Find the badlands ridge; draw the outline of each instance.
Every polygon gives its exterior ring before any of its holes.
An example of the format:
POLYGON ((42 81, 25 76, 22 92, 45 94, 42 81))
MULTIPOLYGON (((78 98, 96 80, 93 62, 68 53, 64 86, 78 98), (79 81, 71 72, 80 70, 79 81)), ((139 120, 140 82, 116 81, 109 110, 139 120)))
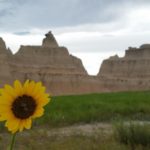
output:
POLYGON ((69 54, 68 49, 64 47, 59 46, 55 38, 51 32, 48 32, 44 38, 41 46, 21 46, 19 50, 16 54, 12 54, 10 49, 6 48, 5 42, 0 37, 0 71, 1 69, 0 78, 0 87, 7 83, 11 83, 12 84, 14 80, 18 79, 23 82, 27 79, 38 81, 42 81, 45 86, 47 87, 47 91, 54 95, 60 95, 94 93, 106 92, 117 91, 143 90, 148 90, 150 87, 150 44, 144 44, 138 48, 134 48, 130 47, 126 51, 124 57, 120 58, 116 55, 104 60, 102 64, 99 72, 97 76, 88 76, 87 72, 83 66, 82 61, 78 58, 69 54))

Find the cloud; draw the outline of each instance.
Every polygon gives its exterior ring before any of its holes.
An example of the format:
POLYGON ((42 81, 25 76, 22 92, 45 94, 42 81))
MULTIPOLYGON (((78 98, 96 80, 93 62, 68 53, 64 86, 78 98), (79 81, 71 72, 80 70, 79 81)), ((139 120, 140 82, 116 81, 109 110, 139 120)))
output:
POLYGON ((64 1, 56 0, 36 0, 36 2, 33 0, 6 0, 4 1, 0 1, 0 14, 3 25, 2 27, 1 25, 1 31, 14 32, 19 32, 23 30, 30 30, 34 28, 54 28, 58 27, 77 26, 85 24, 100 24, 116 22, 119 20, 121 20, 126 17, 126 15, 131 10, 137 7, 141 7, 150 4, 150 2, 145 0, 129 0, 115 0, 117 1, 111 0, 86 0, 86 2, 83 0, 62 0, 64 1))
POLYGON ((27 31, 23 31, 21 32, 14 32, 13 34, 22 36, 25 35, 29 35, 31 33, 27 31))

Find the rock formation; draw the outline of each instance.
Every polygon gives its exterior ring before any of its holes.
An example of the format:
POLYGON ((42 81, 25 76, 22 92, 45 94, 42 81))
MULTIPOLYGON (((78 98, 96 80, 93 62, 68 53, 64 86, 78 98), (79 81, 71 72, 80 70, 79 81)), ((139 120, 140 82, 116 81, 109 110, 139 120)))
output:
POLYGON ((45 86, 47 87, 47 91, 53 95, 83 94, 84 93, 94 93, 114 91, 140 90, 150 89, 150 44, 144 44, 138 48, 134 48, 130 47, 126 52, 124 57, 120 58, 116 55, 104 60, 97 76, 89 76, 86 71, 80 59, 70 54, 69 53, 66 47, 59 46, 55 38, 51 32, 48 32, 45 37, 41 46, 21 46, 18 52, 14 56, 8 48, 7 50, 5 43, 1 37, 0 40, 0 71, 1 69, 0 78, 0 87, 7 83, 11 83, 15 80, 18 79, 23 82, 27 79, 38 81, 42 81, 45 86))
POLYGON ((21 80, 22 82, 28 79, 38 81, 42 81, 49 91, 54 95, 74 94, 87 93, 98 92, 100 88, 99 87, 99 82, 97 82, 97 77, 89 77, 80 59, 76 57, 69 54, 67 48, 59 46, 55 38, 51 32, 50 32, 45 35, 46 36, 43 40, 42 46, 21 46, 18 52, 13 56, 8 49, 7 50, 5 44, 1 38, 0 45, 0 57, 3 56, 1 60, 0 66, 2 71, 0 78, 3 83, 0 83, 1 87, 5 83, 11 83, 17 79, 21 80))
POLYGON ((5 43, 1 37, 0 39, 0 72, 1 70, 0 77, 0 83, 1 85, 5 83, 9 83, 11 80, 10 68, 8 62, 8 60, 11 54, 11 52, 8 48, 7 50, 5 43))
POLYGON ((107 89, 109 86, 110 91, 113 90, 136 90, 142 89, 140 90, 149 89, 150 87, 150 44, 145 44, 143 45, 142 45, 138 48, 134 48, 130 47, 126 50, 125 55, 124 57, 120 58, 117 56, 111 57, 108 59, 104 60, 101 66, 100 70, 98 74, 99 78, 103 79, 103 83, 106 88, 107 85, 107 89))
POLYGON ((52 31, 48 32, 48 33, 44 35, 47 37, 43 39, 42 46, 45 47, 50 47, 53 48, 51 47, 58 48, 59 47, 57 42, 52 33, 50 32, 52 31))

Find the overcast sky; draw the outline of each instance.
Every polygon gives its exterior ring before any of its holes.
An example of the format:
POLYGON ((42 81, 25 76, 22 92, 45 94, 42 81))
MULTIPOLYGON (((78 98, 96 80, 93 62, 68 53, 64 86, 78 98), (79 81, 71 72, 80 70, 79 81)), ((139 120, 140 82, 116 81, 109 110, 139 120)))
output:
POLYGON ((40 45, 45 33, 51 30, 55 36, 59 44, 67 47, 70 53, 81 58, 85 67, 90 74, 96 74, 98 71, 102 60, 108 58, 109 56, 117 54, 121 57, 123 56, 125 51, 129 46, 138 47, 142 44, 146 43, 150 43, 150 0, 0 0, 0 35, 5 41, 8 48, 9 46, 14 53, 18 50, 20 45, 40 45))

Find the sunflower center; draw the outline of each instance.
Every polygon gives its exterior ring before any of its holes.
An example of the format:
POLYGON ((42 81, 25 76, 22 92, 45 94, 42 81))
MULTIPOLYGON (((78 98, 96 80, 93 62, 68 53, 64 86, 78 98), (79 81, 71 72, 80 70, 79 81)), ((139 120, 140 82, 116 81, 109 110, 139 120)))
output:
POLYGON ((12 105, 12 108, 11 108, 15 116, 20 119, 25 119, 33 115, 34 112, 36 108, 36 104, 35 100, 30 96, 24 95, 22 96, 20 96, 16 98, 12 105))

